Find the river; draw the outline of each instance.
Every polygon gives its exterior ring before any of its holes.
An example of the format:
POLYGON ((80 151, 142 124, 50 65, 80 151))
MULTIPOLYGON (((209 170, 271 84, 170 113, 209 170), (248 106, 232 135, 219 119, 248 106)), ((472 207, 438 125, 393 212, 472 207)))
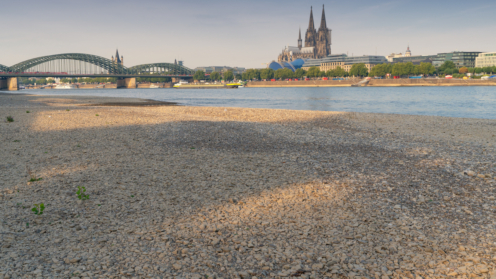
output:
POLYGON ((118 89, 28 90, 22 90, 17 93, 49 95, 75 95, 121 97, 130 97, 175 102, 181 105, 194 106, 235 107, 306 110, 365 112, 441 116, 475 118, 496 119, 496 87, 468 86, 458 87, 340 87, 318 88, 249 88, 227 89, 118 89))

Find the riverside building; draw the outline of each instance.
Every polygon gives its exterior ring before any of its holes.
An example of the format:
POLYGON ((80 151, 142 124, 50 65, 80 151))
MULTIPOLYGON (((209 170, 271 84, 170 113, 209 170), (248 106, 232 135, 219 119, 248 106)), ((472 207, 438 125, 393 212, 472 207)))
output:
POLYGON ((310 59, 306 60, 301 69, 307 70, 311 67, 319 67, 321 71, 335 70, 338 66, 344 70, 349 72, 352 66, 355 64, 363 63, 369 72, 376 65, 381 64, 388 63, 387 59, 383 56, 370 56, 372 55, 355 56, 349 57, 345 54, 331 54, 324 58, 320 59, 310 59))
POLYGON ((448 61, 452 61, 458 69, 459 68, 464 67, 471 68, 475 67, 475 61, 477 57, 481 52, 472 52, 454 51, 456 52, 445 53, 441 53, 437 54, 432 63, 436 68, 441 66, 444 62, 448 61))
POLYGON ((478 57, 476 59, 475 63, 475 67, 483 68, 486 67, 492 67, 496 66, 496 52, 491 52, 493 53, 479 53, 478 57))

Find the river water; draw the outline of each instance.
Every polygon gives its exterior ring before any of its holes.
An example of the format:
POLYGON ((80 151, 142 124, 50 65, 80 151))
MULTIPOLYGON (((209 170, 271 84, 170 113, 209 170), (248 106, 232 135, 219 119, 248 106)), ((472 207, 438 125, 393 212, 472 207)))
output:
POLYGON ((194 106, 235 107, 304 110, 364 112, 423 115, 475 118, 496 119, 496 87, 488 87, 476 86, 470 87, 465 86, 461 87, 341 87, 319 88, 250 88, 228 89, 113 89, 33 90, 22 90, 17 93, 49 95, 74 95, 141 98, 154 100, 176 102, 181 105, 194 106))

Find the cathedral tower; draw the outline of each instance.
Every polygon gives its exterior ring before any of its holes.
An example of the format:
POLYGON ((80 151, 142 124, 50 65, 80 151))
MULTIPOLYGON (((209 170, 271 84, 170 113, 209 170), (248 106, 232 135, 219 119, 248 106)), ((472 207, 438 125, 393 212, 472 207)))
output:
POLYGON ((316 30, 314 26, 313 11, 312 6, 310 15, 309 26, 306 32, 305 47, 315 47, 316 45, 316 41, 317 35, 316 30))
POLYGON ((331 45, 331 30, 327 28, 324 6, 323 7, 322 16, 321 20, 321 24, 319 28, 318 33, 316 45, 317 49, 317 57, 321 58, 323 57, 327 57, 331 52, 330 43, 331 45))

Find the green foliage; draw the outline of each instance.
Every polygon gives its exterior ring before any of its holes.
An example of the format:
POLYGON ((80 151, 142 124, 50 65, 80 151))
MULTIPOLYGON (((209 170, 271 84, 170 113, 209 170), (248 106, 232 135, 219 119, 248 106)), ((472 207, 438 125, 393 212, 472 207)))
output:
POLYGON ((199 70, 197 71, 196 71, 193 77, 194 80, 204 80, 205 78, 205 73, 203 71, 199 70))
POLYGON ((348 73, 352 76, 359 76, 361 77, 366 76, 368 75, 368 71, 364 63, 360 63, 356 64, 353 64, 353 65, 348 73))
POLYGON ((311 78, 314 77, 319 77, 320 75, 320 68, 315 66, 312 67, 311 66, 307 72, 307 77, 311 78))
POLYGON ((232 71, 226 71, 226 73, 225 71, 223 75, 224 79, 224 80, 229 81, 233 80, 234 79, 234 75, 232 71))
POLYGON ((475 72, 475 68, 468 68, 468 73, 474 74, 475 72))
POLYGON ((78 186, 78 189, 76 193, 79 200, 87 200, 89 199, 89 195, 85 195, 84 193, 86 192, 86 188, 84 186, 82 187, 83 186, 78 186))
POLYGON ((327 71, 326 76, 331 78, 332 77, 343 77, 348 76, 348 72, 347 72, 339 66, 336 69, 327 71))
POLYGON ((98 114, 94 115, 98 117, 100 115, 98 114))
POLYGON ((283 69, 279 69, 275 71, 274 77, 277 79, 286 79, 293 78, 294 76, 294 74, 292 70, 285 68, 283 69))
POLYGON ((210 80, 215 81, 220 80, 221 78, 221 77, 220 73, 216 72, 212 72, 210 75, 210 80))
POLYGON ((299 78, 300 79, 304 77, 305 75, 306 77, 307 72, 303 69, 299 68, 301 69, 297 69, 294 74, 295 78, 299 78))
POLYGON ((442 72, 446 72, 447 69, 453 69, 457 68, 455 64, 453 63, 455 62, 449 61, 445 61, 439 68, 442 72))
POLYGON ((430 75, 434 73, 436 69, 435 68, 431 63, 429 63, 421 62, 420 64, 419 71, 420 69, 420 74, 426 75, 430 75))
POLYGON ((35 176, 31 176, 30 181, 31 182, 35 182, 40 181, 44 178, 36 178, 35 176))
POLYGON ((235 79, 237 80, 241 80, 242 79, 242 75, 238 73, 239 74, 235 74, 235 79))
POLYGON ((243 80, 260 80, 261 76, 260 70, 254 69, 247 69, 242 75, 243 80))
POLYGON ((7 116, 6 118, 8 122, 14 122, 14 120, 12 116, 7 116))
POLYGON ((34 212, 34 214, 38 215, 42 215, 44 211, 45 207, 44 203, 39 203, 41 204, 34 204, 34 207, 30 210, 34 212))
POLYGON ((30 111, 26 111, 26 113, 30 113, 30 111))
POLYGON ((377 64, 379 65, 375 65, 371 70, 369 74, 369 76, 373 77, 375 76, 379 77, 383 77, 392 72, 392 65, 390 64, 377 64))
POLYGON ((260 78, 262 79, 266 79, 266 80, 274 78, 275 75, 275 71, 273 69, 267 68, 268 69, 264 69, 260 70, 260 78))
POLYGON ((479 67, 476 67, 474 70, 475 73, 478 74, 482 73, 483 71, 483 69, 479 67))
POLYGON ((493 72, 493 67, 484 67, 483 69, 482 67, 482 72, 486 73, 487 74, 492 74, 493 72))
POLYGON ((463 67, 459 69, 459 73, 461 74, 465 74, 469 72, 469 69, 467 67, 463 67))

